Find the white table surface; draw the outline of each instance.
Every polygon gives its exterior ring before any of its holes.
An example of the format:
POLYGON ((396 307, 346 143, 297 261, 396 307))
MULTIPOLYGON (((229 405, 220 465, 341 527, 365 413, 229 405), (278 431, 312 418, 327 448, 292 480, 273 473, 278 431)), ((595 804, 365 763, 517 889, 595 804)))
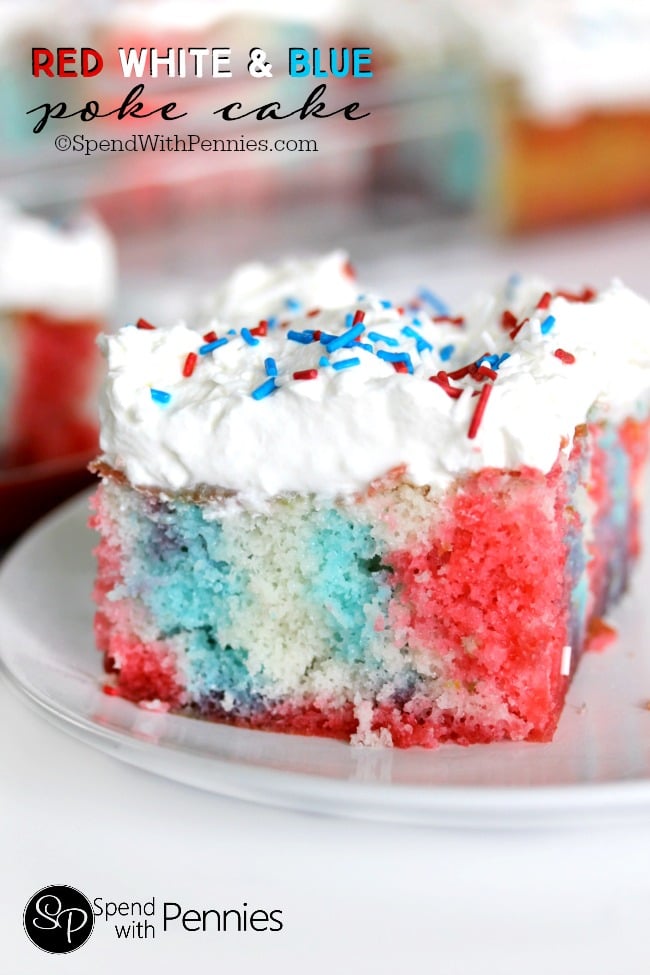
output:
POLYGON ((389 972, 412 969, 449 975, 567 972, 589 975, 633 975, 648 971, 648 909, 650 905, 650 826, 627 824, 597 830, 538 832, 463 832, 390 826, 296 814, 220 798, 155 777, 115 761, 52 729, 0 682, 2 801, 0 816, 0 970, 7 975, 37 975, 55 970, 73 973, 175 973, 188 964, 210 966, 196 970, 276 973, 389 972), (74 954, 54 960, 28 943, 20 919, 26 902, 40 887, 58 883, 75 885, 92 899, 177 901, 184 909, 252 905, 283 909, 284 929, 279 934, 159 932, 155 940, 122 942, 102 920, 88 942, 74 954))
MULTIPOLYGON (((160 779, 117 762, 51 728, 0 682, 0 867, 0 972, 4 975, 51 973, 176 973, 193 964, 200 972, 277 973, 390 973, 415 969, 431 975, 548 975, 636 975, 650 968, 650 823, 595 829, 546 832, 454 832, 389 826, 295 814, 219 798, 160 779), (148 941, 121 943, 103 920, 79 952, 55 960, 29 944, 20 919, 27 900, 41 887, 56 883, 71 884, 93 897, 118 901, 175 900, 185 909, 248 905, 282 909, 285 926, 280 934, 168 932, 148 941)), ((396 270, 360 247, 360 265, 372 268, 377 280, 446 277, 451 299, 461 295, 467 282, 482 284, 509 270, 536 268, 558 280, 602 282, 611 272, 623 274, 630 284, 647 292, 648 223, 639 219, 612 229, 578 230, 564 238, 563 249, 551 238, 472 249, 463 244, 440 251, 422 249, 396 270)))

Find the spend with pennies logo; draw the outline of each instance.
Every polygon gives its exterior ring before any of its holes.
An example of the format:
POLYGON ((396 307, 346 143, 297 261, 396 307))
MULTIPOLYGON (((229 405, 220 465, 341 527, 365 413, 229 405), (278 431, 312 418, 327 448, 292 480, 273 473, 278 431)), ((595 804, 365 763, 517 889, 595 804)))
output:
POLYGON ((23 922, 26 934, 37 947, 51 954, 62 954, 71 952, 82 946, 87 940, 92 932, 94 924, 94 916, 91 904, 84 894, 71 886, 63 885, 52 885, 42 889, 32 896, 25 908, 23 922))

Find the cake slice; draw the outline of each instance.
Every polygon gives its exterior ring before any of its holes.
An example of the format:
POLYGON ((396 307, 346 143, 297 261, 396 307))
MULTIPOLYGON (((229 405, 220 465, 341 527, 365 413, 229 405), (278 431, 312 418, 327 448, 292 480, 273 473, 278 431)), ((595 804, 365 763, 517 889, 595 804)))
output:
POLYGON ((13 468, 85 453, 90 459, 97 449, 98 426, 95 408, 101 361, 96 348, 97 335, 106 327, 106 317, 114 292, 114 254, 109 235, 95 219, 84 216, 68 227, 58 226, 28 215, 2 200, 3 238, 0 247, 0 468, 13 468))
POLYGON ((167 330, 126 328, 103 342, 109 368, 102 408, 102 454, 95 467, 103 480, 95 496, 93 524, 99 530, 96 635, 108 675, 106 690, 151 707, 170 708, 241 726, 402 746, 552 738, 572 674, 590 641, 603 642, 609 632, 602 616, 624 591, 639 548, 638 526, 643 466, 647 451, 650 348, 650 306, 617 282, 598 295, 589 289, 573 294, 512 278, 500 293, 477 300, 465 316, 455 316, 429 290, 407 308, 364 295, 340 309, 309 309, 286 325, 214 323, 209 341, 183 324, 167 330))

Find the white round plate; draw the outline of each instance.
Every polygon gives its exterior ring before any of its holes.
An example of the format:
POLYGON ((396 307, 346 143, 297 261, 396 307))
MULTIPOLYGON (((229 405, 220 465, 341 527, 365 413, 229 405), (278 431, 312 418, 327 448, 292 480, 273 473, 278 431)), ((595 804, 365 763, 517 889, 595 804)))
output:
POLYGON ((640 567, 633 590, 619 611, 619 640, 605 654, 586 654, 572 686, 555 740, 551 744, 505 743, 464 748, 450 745, 434 750, 365 749, 334 741, 239 729, 175 715, 152 713, 123 700, 103 695, 101 658, 94 648, 92 625, 93 534, 87 527, 87 496, 75 498, 35 527, 7 557, 0 572, 0 653, 8 680, 58 727, 125 762, 216 793, 296 809, 379 820, 460 827, 551 826, 625 817, 650 817, 650 711, 644 706, 650 697, 650 627, 642 593, 650 591, 650 559, 640 567))

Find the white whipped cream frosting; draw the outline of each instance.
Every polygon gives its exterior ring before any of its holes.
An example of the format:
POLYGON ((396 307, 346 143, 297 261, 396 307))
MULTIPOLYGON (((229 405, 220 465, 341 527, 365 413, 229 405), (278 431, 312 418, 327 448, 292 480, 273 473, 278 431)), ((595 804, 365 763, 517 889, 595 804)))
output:
POLYGON ((284 321, 295 318, 314 308, 339 308, 354 302, 359 290, 354 273, 349 264, 347 254, 342 251, 335 251, 320 258, 301 260, 289 259, 270 266, 259 262, 242 265, 202 302, 198 315, 204 323, 213 318, 219 321, 256 325, 260 319, 274 318, 284 321))
POLYGON ((57 226, 22 212, 6 201, 0 201, 0 309, 7 311, 37 310, 58 317, 76 320, 88 317, 104 317, 114 296, 116 272, 114 249, 109 234, 98 220, 89 215, 80 216, 70 227, 57 226))
POLYGON ((540 281, 510 282, 502 292, 478 297, 467 310, 465 326, 434 321, 425 309, 401 311, 373 297, 363 297, 344 306, 292 321, 292 330, 318 329, 339 335, 347 330, 346 317, 358 309, 365 311, 363 341, 371 345, 375 352, 353 346, 328 353, 321 341, 304 344, 287 339, 287 331, 276 327, 252 347, 239 333, 228 335, 228 321, 215 330, 230 340, 222 347, 199 357, 192 377, 181 374, 188 353, 197 352, 204 339, 185 324, 153 331, 127 327, 102 340, 109 369, 101 407, 103 460, 125 474, 133 485, 154 487, 168 494, 209 486, 236 493, 239 504, 262 511, 270 498, 295 492, 327 497, 354 495, 395 467, 403 467, 410 482, 444 490, 457 475, 487 467, 514 469, 526 465, 548 473, 561 450, 570 451, 575 428, 589 415, 622 415, 646 401, 650 382, 650 304, 616 282, 589 302, 573 302, 555 296, 546 310, 535 309, 546 287, 540 281), (467 436, 483 382, 467 377, 450 383, 464 390, 455 400, 429 378, 442 370, 451 372, 485 354, 510 353, 500 365, 476 437, 467 436), (277 389, 259 401, 250 394, 267 380, 265 360, 271 356, 278 365, 277 389), (500 322, 504 308, 529 319, 513 342, 500 322), (374 353, 407 351, 414 373, 396 373, 394 366, 374 353), (293 379, 293 372, 317 368, 316 379, 293 379), (337 371, 333 364, 358 357, 361 364, 337 371), (553 354, 558 348, 576 357, 569 365, 553 354), (151 389, 170 394, 165 404, 152 398, 151 389), (401 332, 405 326, 434 348, 428 349, 409 334, 401 332), (542 325, 551 314, 556 322, 544 335, 542 325), (368 333, 399 342, 399 348, 368 333))

